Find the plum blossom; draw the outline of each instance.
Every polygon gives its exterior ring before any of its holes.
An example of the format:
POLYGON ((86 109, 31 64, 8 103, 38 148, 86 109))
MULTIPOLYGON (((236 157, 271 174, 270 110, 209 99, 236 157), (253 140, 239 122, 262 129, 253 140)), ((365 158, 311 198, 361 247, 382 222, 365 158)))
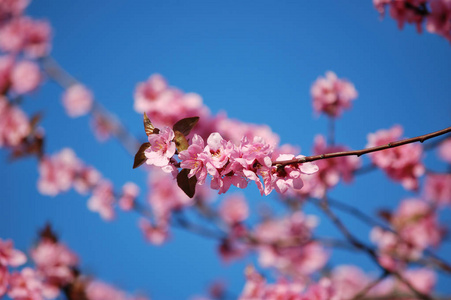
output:
POLYGON ((12 240, 5 240, 0 239, 0 266, 8 267, 6 266, 17 267, 23 265, 26 261, 27 259, 24 253, 20 251, 13 248, 14 247, 13 242, 12 240))
POLYGON ((429 173, 426 177, 423 190, 425 199, 433 203, 437 204, 441 206, 446 205, 451 205, 451 174, 429 173))
MULTIPOLYGON (((402 274, 407 281, 418 291, 424 294, 430 294, 433 290, 435 286, 436 282, 436 274, 432 270, 424 268, 417 269, 411 269, 406 271, 402 274)), ((400 283, 400 289, 407 292, 411 290, 407 287, 404 283, 400 283)))
POLYGON ((0 24, 4 21, 10 19, 10 18, 20 16, 28 5, 30 1, 28 0, 1 0, 0 3, 0 24))
POLYGON ((397 259, 406 261, 419 259, 424 249, 431 246, 436 246, 440 243, 444 233, 442 227, 439 225, 436 213, 430 208, 426 202, 418 199, 408 199, 401 202, 400 206, 390 218, 390 222, 396 233, 377 227, 373 228, 370 235, 372 241, 377 244, 381 255, 381 261, 385 267, 392 269, 398 267, 397 259))
POLYGON ((339 117, 345 109, 349 109, 351 106, 351 102, 357 98, 358 94, 353 84, 345 79, 339 79, 334 72, 328 71, 326 73, 326 77, 319 77, 314 83, 311 88, 311 94, 313 101, 313 107, 316 112, 320 113, 322 112, 333 118, 339 117))
POLYGON ((207 176, 207 170, 204 164, 203 158, 204 156, 202 155, 205 146, 202 137, 196 134, 192 137, 192 144, 185 150, 180 152, 178 156, 181 161, 180 167, 183 168, 190 169, 189 177, 197 176, 196 177, 200 185, 204 184, 207 176))
POLYGON ((69 189, 72 185, 76 177, 76 175, 82 167, 82 163, 76 156, 72 149, 68 148, 65 148, 58 153, 52 156, 46 156, 40 161, 39 168, 39 172, 40 176, 38 180, 38 189, 41 194, 54 196, 69 189))
POLYGON ((98 212, 102 218, 107 221, 114 219, 115 215, 114 208, 113 206, 115 202, 113 187, 111 183, 107 180, 102 180, 94 189, 92 195, 88 201, 88 209, 94 212, 98 212))
POLYGON ((225 198, 219 210, 219 213, 222 219, 228 224, 235 224, 246 220, 249 214, 249 209, 246 200, 242 194, 234 194, 236 195, 231 195, 225 198))
POLYGON ((451 42, 451 0, 429 0, 430 9, 430 13, 427 17, 426 26, 427 31, 441 35, 447 39, 451 42))
POLYGON ((77 117, 82 116, 86 114, 91 110, 93 103, 93 95, 91 91, 84 86, 80 84, 76 84, 71 86, 67 89, 63 95, 62 100, 64 106, 68 115, 72 117, 77 117))
POLYGON ((10 86, 10 76, 14 63, 14 57, 12 56, 7 55, 4 55, 0 56, 0 94, 5 94, 10 86))
POLYGON ((87 194, 87 193, 101 181, 102 177, 102 176, 99 171, 94 168, 90 166, 83 166, 82 168, 78 170, 73 182, 74 189, 79 193, 83 195, 87 194))
POLYGON ((31 256, 36 266, 37 271, 44 279, 44 284, 48 294, 50 290, 56 297, 59 293, 59 289, 74 279, 74 274, 73 267, 77 266, 78 262, 78 257, 65 245, 61 243, 52 241, 49 239, 42 239, 36 247, 31 252, 31 256))
POLYGON ((133 209, 135 202, 136 199, 139 194, 139 188, 135 183, 131 182, 127 182, 123 187, 122 190, 122 194, 119 200, 119 206, 122 210, 127 211, 133 209))
POLYGON ((20 300, 41 300, 45 299, 43 294, 44 292, 44 288, 40 279, 36 271, 28 267, 21 270, 21 272, 15 272, 11 274, 9 282, 10 286, 8 293, 7 293, 10 298, 20 300))
POLYGON ((176 146, 173 140, 175 136, 173 130, 169 127, 165 126, 158 134, 152 134, 148 136, 150 147, 145 150, 146 162, 149 165, 154 165, 159 167, 163 167, 168 165, 170 160, 174 155, 176 151, 176 146))
POLYGON ((318 222, 314 216, 307 216, 300 212, 296 212, 289 217, 277 220, 270 220, 258 225, 255 231, 255 237, 259 242, 259 246, 257 250, 259 254, 259 263, 265 267, 273 267, 285 274, 301 278, 306 275, 309 275, 323 267, 327 261, 328 255, 324 249, 317 243, 311 241, 311 232, 318 222), (289 246, 283 245, 289 242, 289 246))
POLYGON ((108 284, 97 280, 89 282, 86 288, 86 294, 89 300, 127 300, 127 295, 123 292, 108 284))
POLYGON ((30 132, 30 126, 28 118, 26 115, 19 107, 9 104, 7 99, 0 95, 0 147, 7 146, 13 147, 18 146, 23 139, 27 137, 30 132))
POLYGON ((156 225, 152 225, 148 220, 143 218, 144 219, 140 219, 139 223, 139 227, 143 233, 146 240, 151 243, 155 245, 159 245, 163 244, 169 237, 169 234, 168 227, 164 222, 160 224, 156 225))
POLYGON ((447 138, 439 147, 438 150, 438 154, 440 158, 447 162, 451 164, 451 138, 447 138))
POLYGON ((0 265, 0 297, 1 297, 6 293, 9 280, 9 276, 8 269, 4 266, 0 265))
POLYGON ((50 50, 51 28, 48 22, 41 20, 34 20, 28 17, 21 17, 13 19, 0 28, 0 49, 6 52, 18 53, 22 51, 31 58, 37 58, 42 57, 48 54, 50 50))
MULTIPOLYGON (((424 174, 425 169, 421 161, 423 153, 422 150, 422 146, 418 144, 408 144, 401 146, 380 151, 370 153, 369 155, 373 163, 380 168, 383 169, 390 178, 401 183, 403 187, 409 190, 416 190, 418 187, 418 177, 424 174)), ((368 134, 368 142, 367 147, 372 147, 385 145, 396 141, 401 138, 403 130, 401 126, 397 125, 387 130, 380 130, 375 133, 368 134)))
POLYGON ((24 61, 19 62, 15 64, 11 72, 11 86, 14 91, 18 94, 25 94, 30 92, 36 89, 41 81, 41 73, 37 64, 31 61, 24 61))

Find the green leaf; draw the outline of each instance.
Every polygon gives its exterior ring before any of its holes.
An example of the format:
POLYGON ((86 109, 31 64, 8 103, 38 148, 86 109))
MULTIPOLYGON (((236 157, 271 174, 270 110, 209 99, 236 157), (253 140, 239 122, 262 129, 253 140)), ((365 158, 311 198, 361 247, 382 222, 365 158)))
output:
POLYGON ((189 169, 182 169, 177 176, 177 183, 179 187, 183 190, 188 197, 193 198, 195 193, 195 188, 197 183, 197 179, 196 176, 189 178, 188 175, 190 171, 189 169))
POLYGON ((146 157, 144 153, 146 149, 147 149, 151 146, 150 143, 146 142, 148 143, 143 143, 140 147, 135 156, 134 159, 133 169, 137 168, 138 167, 143 164, 146 160, 146 157))
POLYGON ((199 117, 192 117, 188 118, 185 118, 180 120, 176 123, 174 124, 173 129, 174 132, 177 131, 181 132, 184 136, 187 136, 197 123, 199 121, 199 117))
POLYGON ((189 146, 188 142, 185 136, 180 131, 176 131, 174 132, 175 136, 173 140, 175 142, 178 153, 179 153, 184 150, 186 150, 189 146))

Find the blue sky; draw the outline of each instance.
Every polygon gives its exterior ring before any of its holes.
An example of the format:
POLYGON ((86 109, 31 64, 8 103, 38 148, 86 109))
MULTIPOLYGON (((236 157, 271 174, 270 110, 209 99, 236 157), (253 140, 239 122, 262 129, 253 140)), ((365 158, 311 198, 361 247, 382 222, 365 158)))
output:
MULTIPOLYGON (((327 119, 315 117, 311 107, 310 86, 317 77, 331 70, 353 82, 360 96, 337 123, 337 141, 357 150, 366 146, 366 134, 401 123, 405 128, 405 136, 410 137, 451 126, 451 46, 445 39, 428 33, 418 34, 411 25, 400 31, 388 16, 382 22, 371 1, 143 1, 40 0, 32 3, 27 12, 32 16, 49 20, 54 29, 53 56, 63 67, 94 91, 97 100, 119 117, 131 132, 145 140, 140 115, 133 111, 133 94, 136 84, 154 73, 161 73, 173 85, 187 92, 198 92, 213 112, 226 111, 229 116, 243 121, 269 125, 281 138, 282 143, 298 144, 306 156, 310 153, 314 136, 319 133, 326 134, 327 119)), ((155 299, 183 299, 203 291, 211 280, 221 277, 237 295, 244 284, 243 268, 254 261, 252 257, 230 265, 222 263, 216 253, 216 242, 175 229, 172 241, 160 248, 146 244, 136 226, 137 216, 121 213, 114 223, 106 223, 86 208, 86 199, 71 191, 54 198, 38 195, 36 185, 38 176, 36 159, 26 159, 11 164, 6 162, 7 151, 0 151, 2 203, 0 211, 0 237, 15 239, 18 248, 27 249, 34 240, 36 230, 47 221, 52 222, 64 241, 80 255, 83 269, 129 291, 141 290, 148 293, 155 299)), ((145 173, 141 170, 131 170, 132 159, 115 140, 101 144, 97 143, 90 130, 88 118, 68 119, 60 103, 62 90, 50 81, 25 100, 24 109, 28 112, 45 111, 43 124, 47 136, 46 151, 52 153, 70 145, 81 159, 97 168, 118 187, 130 179, 145 189, 145 173)), ((369 212, 381 207, 395 207, 400 200, 414 195, 387 179, 381 171, 359 177, 353 186, 339 186, 332 191, 331 196, 369 212)), ((355 263, 369 271, 375 269, 366 258, 339 252, 333 254, 332 264, 355 263)), ((318 235, 338 235, 322 215, 318 235)), ((346 224, 356 229, 362 238, 366 238, 369 229, 352 219, 345 219, 346 224)), ((440 276, 439 291, 451 293, 450 277, 440 276)), ((434 152, 428 152, 425 160, 436 169, 446 169, 435 158, 434 152)), ((246 194, 254 202, 268 202, 252 187, 246 194)), ((450 260, 451 245, 447 241, 441 254, 450 260)), ((450 224, 450 209, 445 209, 442 218, 450 224)))

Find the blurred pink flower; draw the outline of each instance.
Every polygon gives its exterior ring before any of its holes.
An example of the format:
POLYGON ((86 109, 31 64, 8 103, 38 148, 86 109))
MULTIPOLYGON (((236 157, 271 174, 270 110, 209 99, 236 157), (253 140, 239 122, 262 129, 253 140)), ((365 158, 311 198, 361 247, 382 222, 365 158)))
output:
POLYGON ((74 278, 74 273, 73 269, 78 263, 78 256, 70 250, 66 245, 56 242, 51 241, 47 239, 44 239, 39 242, 37 246, 31 250, 31 256, 36 266, 38 273, 44 278, 45 284, 51 286, 56 290, 71 282, 74 278))
POLYGON ((441 35, 451 41, 451 0, 429 0, 430 9, 430 13, 427 17, 426 26, 427 31, 441 35))
POLYGON ((30 132, 30 126, 29 121, 26 115, 19 107, 11 105, 5 97, 0 96, 0 147, 7 146, 15 147, 19 145, 23 139, 27 137, 30 132))
POLYGON ((102 218, 107 221, 113 220, 115 216, 114 208, 113 206, 115 202, 113 186, 108 180, 102 180, 94 189, 92 195, 88 201, 88 209, 94 212, 98 212, 102 218))
POLYGON ((127 300, 127 295, 123 292, 112 286, 106 283, 96 280, 92 280, 94 281, 90 281, 86 288, 86 294, 89 300, 127 300))
POLYGON ((72 117, 77 117, 82 116, 86 114, 91 110, 93 103, 93 95, 91 91, 84 86, 80 84, 76 84, 69 87, 64 93, 62 98, 63 104, 68 115, 72 117))
POLYGON ((22 265, 25 263, 27 259, 24 253, 20 251, 13 248, 14 247, 13 242, 12 240, 8 240, 2 241, 4 240, 0 239, 0 266, 3 266, 8 267, 6 266, 17 267, 22 265))
POLYGON ((8 18, 16 17, 22 14, 24 10, 28 5, 30 1, 28 0, 0 0, 0 24, 4 21, 10 19, 8 18))
POLYGON ((37 64, 31 61, 24 61, 19 62, 15 64, 11 72, 11 86, 14 91, 18 94, 25 94, 30 92, 36 89, 39 85, 42 79, 41 73, 37 64))
POLYGON ((169 238, 169 234, 167 226, 163 224, 160 224, 155 226, 150 223, 147 219, 142 218, 139 222, 139 227, 142 231, 146 240, 151 243, 155 245, 160 245, 162 244, 169 238))
POLYGON ((9 275, 7 267, 0 265, 0 297, 1 297, 6 293, 9 280, 9 275))
POLYGON ((439 147, 438 150, 438 154, 440 158, 447 162, 451 164, 451 138, 447 138, 439 147))
POLYGON ((135 201, 139 194, 139 188, 135 183, 131 182, 127 182, 123 187, 122 190, 122 194, 119 200, 119 206, 122 210, 127 211, 133 209, 135 202, 135 201))
POLYGON ((52 156, 46 156, 40 161, 39 168, 39 172, 40 176, 38 180, 38 189, 41 194, 54 196, 69 189, 74 182, 76 174, 81 170, 82 164, 71 148, 65 148, 58 153, 52 156))
POLYGON ((249 214, 249 209, 246 200, 242 194, 236 194, 234 195, 230 195, 224 199, 220 208, 219 211, 221 217, 227 224, 232 225, 246 220, 249 214))
MULTIPOLYGON (((404 188, 410 190, 416 190, 418 187, 418 178, 425 173, 425 169, 421 161, 423 155, 422 146, 419 144, 408 144, 398 147, 385 149, 385 150, 369 153, 370 158, 375 165, 384 170, 391 179, 401 182, 404 188)), ((397 141, 401 138, 403 130, 401 126, 397 125, 387 130, 380 130, 375 133, 368 134, 368 142, 367 147, 372 147, 385 145, 397 141)))
POLYGON ((8 292, 8 296, 13 299, 18 300, 44 300, 43 292, 44 292, 42 283, 36 271, 28 267, 21 270, 21 272, 15 272, 11 274, 9 283, 10 287, 8 292))
POLYGON ((331 117, 339 117, 345 109, 349 109, 351 106, 351 102, 357 98, 358 94, 353 84, 345 79, 339 79, 334 72, 328 71, 326 73, 326 77, 319 77, 314 83, 311 88, 311 94, 313 101, 313 107, 315 111, 319 113, 322 112, 331 117))
POLYGON ((0 94, 6 94, 6 93, 10 86, 11 81, 10 76, 14 63, 14 57, 12 56, 3 55, 1 56, 0 57, 0 94))
POLYGON ((446 205, 451 205, 451 174, 429 173, 431 174, 427 174, 424 184, 424 198, 429 201, 433 203, 437 204, 441 206, 446 205))

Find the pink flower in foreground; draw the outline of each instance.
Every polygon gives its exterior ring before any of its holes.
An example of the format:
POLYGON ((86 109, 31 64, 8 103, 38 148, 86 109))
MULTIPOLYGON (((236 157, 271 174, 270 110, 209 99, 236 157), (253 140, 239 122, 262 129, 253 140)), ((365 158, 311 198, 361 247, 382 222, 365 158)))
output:
POLYGON ((112 183, 106 180, 103 180, 94 188, 93 193, 88 202, 88 209, 94 212, 98 212, 102 218, 107 221, 114 219, 115 215, 114 208, 113 206, 115 201, 112 183))
POLYGON ((169 164, 169 160, 174 156, 176 150, 176 146, 173 140, 175 136, 173 130, 169 127, 165 126, 158 134, 153 134, 149 135, 148 139, 151 146, 145 150, 146 162, 149 165, 154 165, 159 167, 163 167, 169 164))
POLYGON ((0 238, 0 266, 6 266, 17 267, 24 264, 25 263, 27 259, 24 253, 20 251, 13 248, 14 247, 13 242, 12 240, 8 240, 4 241, 0 238))
POLYGON ((9 283, 10 287, 8 292, 8 296, 13 299, 18 300, 44 300, 43 291, 43 287, 42 283, 39 278, 37 273, 32 269, 27 267, 21 270, 21 272, 15 272, 11 274, 9 283))
POLYGON ((246 201, 243 195, 239 194, 235 194, 237 195, 232 195, 225 198, 219 210, 219 213, 222 219, 227 223, 232 225, 244 221, 248 217, 249 213, 249 209, 246 201))
MULTIPOLYGON (((302 174, 308 175, 312 175, 318 171, 318 167, 315 163, 307 162, 302 164, 294 165, 288 165, 281 168, 276 168, 274 187, 278 193, 284 193, 291 189, 300 190, 303 186, 302 174)), ((281 154, 277 159, 277 161, 282 161, 295 159, 294 155, 288 154, 281 154)), ((300 155, 295 157, 299 159, 304 156, 300 155)))
POLYGON ((25 113, 18 107, 9 104, 5 97, 0 96, 0 147, 7 146, 12 146, 10 147, 18 146, 25 137, 27 137, 30 132, 30 126, 29 121, 25 113))
POLYGON ((77 117, 82 116, 86 114, 91 110, 93 102, 93 95, 91 91, 84 86, 80 84, 76 84, 69 87, 64 93, 62 98, 63 104, 65 108, 68 115, 72 117, 77 117))
POLYGON ((313 99, 313 107, 315 111, 319 113, 322 112, 326 113, 329 117, 339 117, 345 109, 349 109, 351 106, 351 101, 355 100, 358 94, 353 84, 345 79, 339 79, 334 72, 328 71, 330 72, 326 72, 326 77, 319 77, 314 83, 311 88, 311 95, 313 99))
POLYGON ((31 61, 21 61, 16 63, 13 68, 11 72, 11 86, 14 91, 18 94, 25 94, 31 92, 37 88, 41 81, 41 74, 39 68, 37 64, 31 61))
POLYGON ((430 13, 427 17, 426 26, 427 31, 441 35, 451 41, 451 0, 430 0, 430 6, 431 10, 430 13))
POLYGON ((440 158, 447 162, 451 164, 451 138, 447 138, 439 147, 438 150, 438 154, 440 158))
MULTIPOLYGON (((416 190, 418 187, 418 178, 425 173, 425 169, 421 161, 423 154, 421 144, 407 144, 405 145, 393 148, 389 148, 384 150, 370 153, 369 156, 374 164, 385 171, 390 178, 401 183, 403 187, 409 190, 416 190)), ((380 130, 375 133, 368 134, 368 142, 367 147, 372 147, 385 145, 399 140, 402 135, 402 127, 398 125, 388 130, 380 130)))
POLYGON ((67 191, 72 185, 75 179, 76 174, 82 167, 82 163, 76 156, 72 149, 66 148, 51 157, 46 156, 40 161, 39 168, 39 172, 40 176, 38 180, 38 189, 41 194, 54 196, 61 192, 67 191))
POLYGON ((207 170, 204 164, 203 158, 202 154, 204 150, 204 143, 203 139, 199 135, 195 134, 192 139, 191 144, 186 150, 180 152, 178 156, 181 161, 180 167, 183 168, 190 169, 189 177, 196 176, 197 180, 200 185, 204 184, 207 176, 207 170))
POLYGON ((74 278, 74 272, 72 268, 78 265, 78 257, 66 245, 56 242, 51 241, 47 239, 43 239, 39 243, 31 252, 31 256, 40 275, 42 275, 45 279, 46 284, 58 289, 71 282, 74 278))
POLYGON ((139 194, 139 188, 135 183, 131 182, 128 182, 123 186, 122 191, 122 195, 120 199, 119 200, 119 206, 122 210, 127 211, 133 209, 134 205, 136 199, 139 194))
POLYGON ((428 174, 425 181, 424 186, 424 198, 429 201, 437 204, 442 206, 451 204, 451 174, 444 174, 434 173, 432 174, 428 174))

